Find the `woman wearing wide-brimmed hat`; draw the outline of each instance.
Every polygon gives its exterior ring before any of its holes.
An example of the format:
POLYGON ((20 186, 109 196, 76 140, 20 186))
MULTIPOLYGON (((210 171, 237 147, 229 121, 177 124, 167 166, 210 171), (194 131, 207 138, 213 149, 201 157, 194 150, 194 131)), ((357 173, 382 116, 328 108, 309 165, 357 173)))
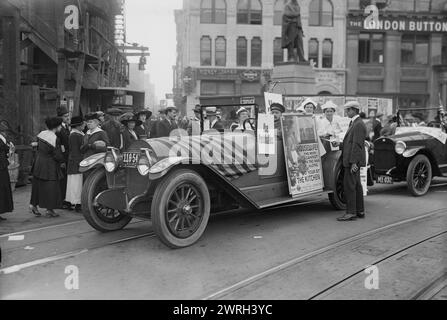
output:
POLYGON ((99 117, 97 113, 91 113, 86 116, 85 119, 87 123, 88 130, 84 137, 83 144, 81 147, 81 151, 84 155, 84 159, 89 157, 95 154, 108 151, 106 147, 110 145, 109 140, 107 133, 100 128, 100 121, 99 117))
POLYGON ((138 140, 139 138, 136 132, 135 133, 135 128, 142 125, 142 121, 133 116, 134 117, 125 118, 121 120, 122 125, 123 124, 125 128, 124 128, 122 133, 123 141, 123 151, 124 151, 128 150, 132 143, 138 140))
POLYGON ((135 115, 136 118, 142 122, 142 124, 138 126, 136 126, 135 131, 139 139, 149 139, 150 137, 150 127, 147 122, 147 120, 151 118, 152 114, 152 112, 148 110, 144 110, 137 112, 135 115))
POLYGON ((62 208, 62 195, 60 186, 60 182, 63 178, 63 174, 61 170, 61 164, 65 161, 60 142, 56 134, 61 130, 62 122, 62 118, 48 118, 45 122, 48 130, 43 131, 37 136, 38 140, 38 150, 35 162, 32 171, 33 178, 32 183, 32 188, 30 206, 30 212, 37 216, 41 216, 38 207, 47 209, 46 216, 51 218, 60 216, 53 210, 62 208))
POLYGON ((13 204, 13 200, 10 179, 8 168, 9 164, 8 158, 10 153, 14 148, 12 144, 8 141, 6 133, 9 128, 4 124, 0 122, 0 222, 7 219, 1 217, 2 214, 12 212, 14 208, 13 204))
POLYGON ((83 174, 79 172, 79 167, 80 163, 83 159, 83 155, 81 151, 81 147, 83 143, 84 135, 83 131, 85 126, 85 123, 83 118, 79 116, 71 118, 71 124, 72 130, 69 139, 69 154, 67 170, 68 177, 67 180, 67 189, 65 199, 77 212, 81 212, 81 197, 83 181, 83 174))

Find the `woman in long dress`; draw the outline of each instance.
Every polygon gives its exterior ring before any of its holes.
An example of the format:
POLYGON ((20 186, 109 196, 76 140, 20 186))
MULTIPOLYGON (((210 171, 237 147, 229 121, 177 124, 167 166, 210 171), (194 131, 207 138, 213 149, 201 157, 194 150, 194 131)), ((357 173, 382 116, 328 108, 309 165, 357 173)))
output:
POLYGON ((13 148, 13 145, 7 141, 6 136, 6 132, 8 128, 4 125, 0 123, 0 217, 0 222, 7 220, 1 216, 3 214, 8 213, 14 211, 13 202, 11 186, 9 173, 8 168, 9 164, 8 157, 9 154, 13 148))
POLYGON ((100 120, 98 114, 92 113, 85 117, 87 124, 88 131, 84 137, 83 143, 80 150, 84 155, 84 159, 85 159, 95 154, 107 151, 107 148, 110 144, 107 133, 100 128, 100 120))
POLYGON ((38 150, 35 162, 32 171, 33 176, 30 209, 31 213, 37 216, 42 216, 37 207, 46 208, 46 216, 52 218, 60 216, 53 210, 62 208, 62 195, 60 186, 60 182, 63 178, 63 174, 61 170, 61 164, 65 161, 60 142, 56 134, 61 130, 62 118, 50 118, 45 121, 48 130, 40 132, 38 136, 38 150))
POLYGON ((81 212, 81 199, 83 180, 83 174, 79 172, 79 167, 80 163, 83 159, 83 155, 81 151, 81 147, 83 143, 84 135, 83 131, 85 126, 84 121, 82 117, 73 117, 71 120, 71 124, 72 130, 69 139, 69 154, 67 170, 68 177, 67 182, 66 195, 65 199, 73 206, 76 212, 81 212))

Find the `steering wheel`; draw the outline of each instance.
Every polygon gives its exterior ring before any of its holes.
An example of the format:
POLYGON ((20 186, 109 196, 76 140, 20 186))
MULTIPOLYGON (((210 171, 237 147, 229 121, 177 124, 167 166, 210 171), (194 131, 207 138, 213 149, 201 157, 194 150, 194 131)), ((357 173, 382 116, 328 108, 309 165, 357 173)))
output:
POLYGON ((243 123, 243 127, 245 132, 247 130, 246 128, 246 124, 248 123, 253 131, 255 131, 256 119, 254 118, 250 118, 246 119, 243 123))

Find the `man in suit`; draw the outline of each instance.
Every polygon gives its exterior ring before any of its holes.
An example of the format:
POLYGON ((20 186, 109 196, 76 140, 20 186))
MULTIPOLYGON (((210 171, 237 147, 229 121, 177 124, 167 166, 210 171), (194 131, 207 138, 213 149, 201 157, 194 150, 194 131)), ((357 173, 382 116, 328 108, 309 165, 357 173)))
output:
MULTIPOLYGON (((65 197, 67 185, 67 169, 69 154, 69 139, 71 130, 70 125, 70 115, 69 110, 65 107, 62 106, 57 108, 57 117, 62 118, 62 126, 61 130, 57 134, 61 147, 64 159, 64 161, 61 166, 63 177, 60 183, 60 187, 62 196, 65 197)), ((72 208, 71 204, 64 200, 63 202, 62 209, 67 210, 71 210, 72 208)))
POLYGON ((158 138, 165 137, 169 137, 172 131, 177 130, 178 126, 176 122, 177 109, 174 107, 168 107, 165 112, 166 116, 166 118, 158 123, 157 132, 157 136, 158 138))
POLYGON ((108 118, 101 126, 101 129, 106 132, 110 142, 110 146, 115 147, 113 148, 121 149, 122 145, 121 136, 122 126, 118 119, 123 113, 120 109, 116 108, 110 108, 106 111, 108 118))
POLYGON ((207 123, 209 123, 209 128, 205 128, 205 130, 207 129, 211 130, 215 130, 221 133, 225 132, 224 131, 224 125, 222 121, 218 119, 217 114, 217 108, 215 107, 207 107, 206 110, 207 123))
POLYGON ((347 210, 345 215, 337 219, 339 221, 352 221, 358 218, 364 218, 365 214, 363 194, 363 189, 361 183, 360 172, 360 168, 366 166, 365 141, 367 137, 367 130, 365 125, 359 115, 360 111, 360 104, 356 101, 351 101, 344 106, 351 121, 350 125, 343 142, 342 153, 344 172, 344 192, 347 204, 347 210))

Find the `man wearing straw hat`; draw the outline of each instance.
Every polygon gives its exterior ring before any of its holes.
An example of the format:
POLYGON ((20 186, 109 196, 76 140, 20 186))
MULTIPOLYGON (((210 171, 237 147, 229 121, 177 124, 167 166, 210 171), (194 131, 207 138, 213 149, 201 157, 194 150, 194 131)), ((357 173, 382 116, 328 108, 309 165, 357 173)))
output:
POLYGON ((352 221, 358 218, 364 218, 365 214, 363 192, 360 175, 360 168, 366 166, 365 141, 367 137, 367 130, 365 125, 359 115, 360 111, 360 104, 356 101, 352 101, 347 103, 344 107, 351 121, 343 142, 342 151, 342 155, 344 171, 344 190, 347 206, 347 210, 345 215, 337 219, 339 221, 352 221))

